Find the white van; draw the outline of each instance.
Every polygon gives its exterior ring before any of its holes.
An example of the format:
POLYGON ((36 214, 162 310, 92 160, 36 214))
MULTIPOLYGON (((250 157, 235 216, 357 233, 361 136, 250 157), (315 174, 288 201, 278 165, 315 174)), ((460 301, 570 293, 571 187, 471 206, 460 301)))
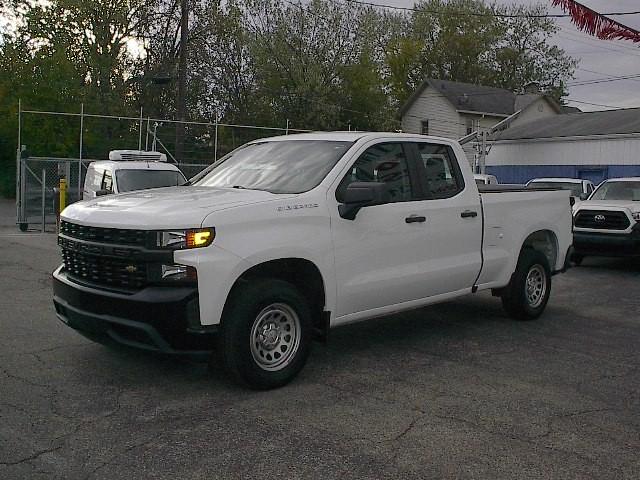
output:
POLYGON ((93 161, 87 169, 83 191, 83 200, 92 199, 99 196, 115 193, 122 193, 137 190, 181 185, 186 183, 186 179, 180 170, 174 165, 161 162, 133 161, 109 161, 93 161))

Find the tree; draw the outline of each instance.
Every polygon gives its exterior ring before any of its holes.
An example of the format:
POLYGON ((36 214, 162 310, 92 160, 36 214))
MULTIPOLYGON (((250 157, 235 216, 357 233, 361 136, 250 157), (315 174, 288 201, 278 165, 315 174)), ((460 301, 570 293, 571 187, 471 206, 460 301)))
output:
POLYGON ((551 38, 558 28, 551 19, 539 17, 547 11, 542 5, 526 6, 514 5, 498 9, 476 0, 457 0, 446 2, 439 0, 426 0, 416 5, 416 11, 406 20, 406 33, 401 34, 390 42, 387 54, 387 62, 390 66, 389 83, 401 104, 425 78, 437 78, 500 87, 521 92, 528 83, 535 83, 559 97, 563 93, 562 84, 571 78, 577 62, 566 55, 562 49, 549 43, 551 38), (512 16, 493 16, 495 11, 512 16))

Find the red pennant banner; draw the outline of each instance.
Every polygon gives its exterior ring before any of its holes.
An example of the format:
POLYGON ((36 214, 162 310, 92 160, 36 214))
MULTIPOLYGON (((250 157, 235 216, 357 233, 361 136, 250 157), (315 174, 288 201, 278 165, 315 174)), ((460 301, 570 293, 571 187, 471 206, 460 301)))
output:
POLYGON ((551 0, 553 5, 561 8, 571 16, 574 24, 581 30, 603 40, 612 40, 616 39, 625 40, 630 40, 636 43, 640 43, 640 31, 622 24, 593 10, 586 6, 576 1, 570 0, 551 0))

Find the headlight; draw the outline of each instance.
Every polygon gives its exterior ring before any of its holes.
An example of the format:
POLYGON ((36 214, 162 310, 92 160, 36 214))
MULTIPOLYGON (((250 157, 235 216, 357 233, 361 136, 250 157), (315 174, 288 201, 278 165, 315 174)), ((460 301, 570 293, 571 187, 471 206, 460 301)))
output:
POLYGON ((640 222, 640 211, 638 212, 632 212, 632 215, 633 219, 639 222, 640 222))
POLYGON ((176 249, 187 249, 205 247, 210 245, 213 241, 215 237, 215 228, 204 228, 202 229, 174 230, 157 232, 157 246, 161 248, 176 249))

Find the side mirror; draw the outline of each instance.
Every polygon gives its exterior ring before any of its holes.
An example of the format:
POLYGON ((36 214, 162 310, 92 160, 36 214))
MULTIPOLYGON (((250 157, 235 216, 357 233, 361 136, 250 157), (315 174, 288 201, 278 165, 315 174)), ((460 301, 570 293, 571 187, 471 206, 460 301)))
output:
POLYGON ((377 182, 355 182, 348 185, 342 198, 343 203, 339 205, 338 210, 341 217, 350 220, 354 220, 356 215, 361 208, 368 206, 384 204, 389 202, 389 192, 386 184, 377 182))
POLYGON ((582 201, 584 201, 588 199, 590 195, 587 193, 582 193, 579 195, 579 199, 582 201))
POLYGON ((101 190, 97 190, 95 193, 95 197, 107 195, 113 193, 109 190, 103 189, 101 190))

